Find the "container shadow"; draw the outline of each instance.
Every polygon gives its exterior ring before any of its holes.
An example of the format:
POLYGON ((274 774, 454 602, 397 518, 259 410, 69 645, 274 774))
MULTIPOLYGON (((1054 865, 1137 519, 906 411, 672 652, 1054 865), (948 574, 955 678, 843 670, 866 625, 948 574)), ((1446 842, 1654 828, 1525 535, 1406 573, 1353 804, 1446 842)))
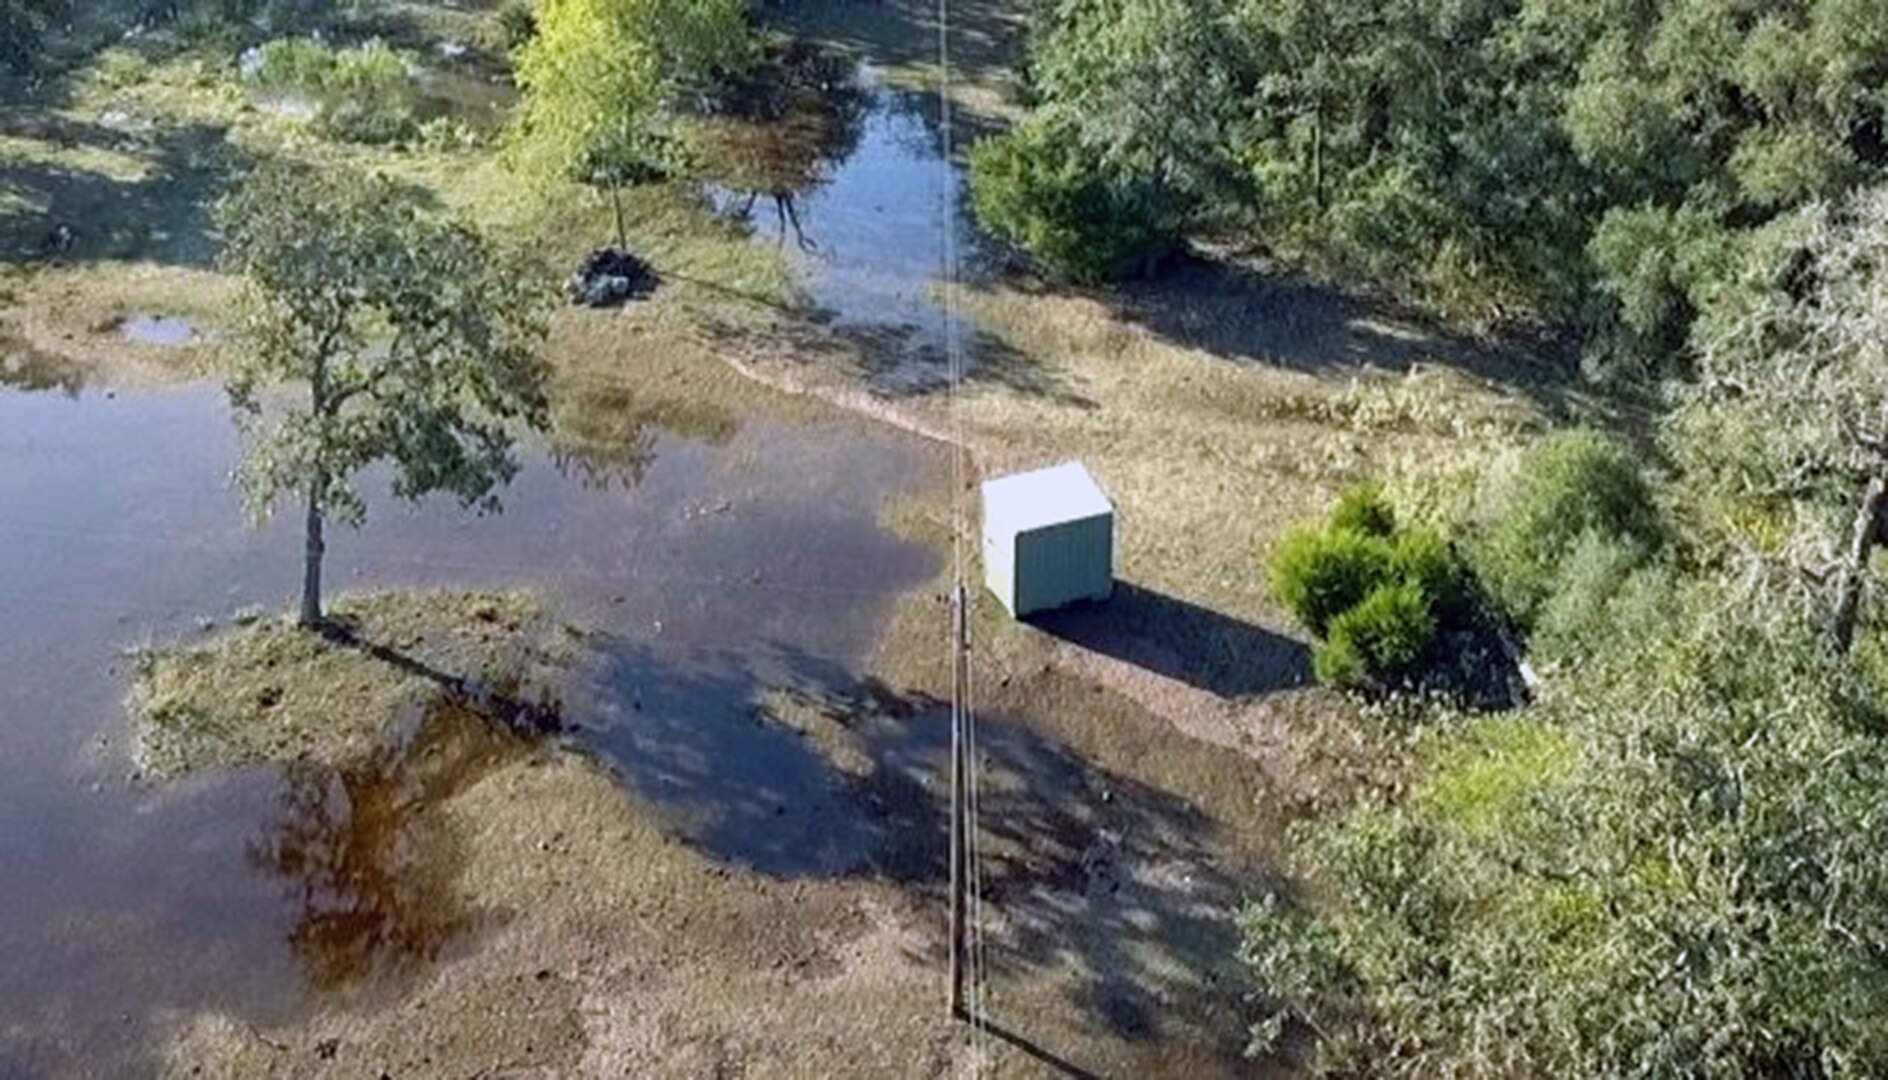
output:
POLYGON ((1128 582, 1117 582, 1111 599, 1034 616, 1027 620, 1039 629, 1069 643, 1229 699, 1300 687, 1312 682, 1311 652, 1303 643, 1217 611, 1128 582))

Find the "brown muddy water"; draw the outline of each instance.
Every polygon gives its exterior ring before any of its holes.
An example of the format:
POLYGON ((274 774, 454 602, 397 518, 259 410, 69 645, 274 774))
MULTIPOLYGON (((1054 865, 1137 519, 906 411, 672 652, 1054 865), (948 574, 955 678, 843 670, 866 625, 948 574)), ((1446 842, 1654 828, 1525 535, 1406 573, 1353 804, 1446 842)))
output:
MULTIPOLYGON (((452 717, 415 717, 382 758, 349 772, 264 767, 155 787, 132 776, 124 705, 127 647, 197 637, 249 611, 285 610, 299 570, 292 521, 251 529, 226 479, 239 450, 219 389, 202 385, 140 395, 0 391, 0 888, 0 1077, 142 1070, 165 1022, 211 1005, 263 1023, 307 1005, 312 995, 469 945, 449 918, 434 918, 426 839, 414 810, 509 750, 452 717)), ((638 484, 604 484, 535 452, 505 496, 505 514, 479 518, 447 504, 373 504, 365 530, 334 536, 328 563, 333 588, 432 586, 537 587, 573 622, 602 629, 610 645, 602 675, 568 702, 568 713, 635 791, 676 814, 676 828, 731 860, 775 872, 839 866, 859 855, 847 803, 768 852, 712 843, 734 825, 672 782, 684 764, 647 754, 647 723, 699 732, 754 732, 751 698, 773 678, 849 679, 893 598, 934 575, 937 556, 880 528, 882 501, 939 475, 935 448, 836 416, 791 424, 753 420, 714 444, 660 434, 638 484)), ((719 783, 772 784, 804 809, 830 784, 763 737, 701 748, 740 761, 719 783)))

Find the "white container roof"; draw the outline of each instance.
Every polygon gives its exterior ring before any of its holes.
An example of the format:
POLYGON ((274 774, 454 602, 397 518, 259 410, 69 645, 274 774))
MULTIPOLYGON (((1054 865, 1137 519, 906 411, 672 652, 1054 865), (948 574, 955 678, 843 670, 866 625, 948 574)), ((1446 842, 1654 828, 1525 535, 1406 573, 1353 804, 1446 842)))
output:
POLYGON ((1007 476, 986 482, 982 485, 986 526, 1014 532, 1026 532, 1036 528, 1112 514, 1113 506, 1084 466, 1075 461, 1050 468, 1007 476))

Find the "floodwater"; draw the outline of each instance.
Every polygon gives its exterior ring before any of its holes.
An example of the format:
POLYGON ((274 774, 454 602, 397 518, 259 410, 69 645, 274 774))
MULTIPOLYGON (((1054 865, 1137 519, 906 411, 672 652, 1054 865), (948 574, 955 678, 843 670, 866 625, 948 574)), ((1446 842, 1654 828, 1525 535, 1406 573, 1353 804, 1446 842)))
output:
POLYGON ((800 266, 811 302, 838 333, 855 341, 869 358, 881 389, 928 390, 940 379, 947 331, 939 284, 944 280, 946 195, 952 193, 957 211, 950 219, 962 272, 976 274, 988 259, 988 245, 966 212, 965 174, 960 161, 945 162, 937 97, 890 87, 868 65, 857 72, 864 113, 856 135, 828 148, 832 155, 799 191, 749 200, 745 194, 722 193, 723 205, 748 217, 757 234, 781 244, 800 266))
MULTIPOLYGON (((188 639, 249 609, 284 610, 298 577, 298 538, 289 519, 251 530, 226 479, 239 450, 219 388, 203 385, 135 395, 0 392, 0 728, 0 1068, 0 1076, 35 1075, 74 1067, 110 1073, 148 1053, 158 1020, 203 1007, 227 1008, 261 1023, 305 1005, 308 997, 459 948, 467 930, 440 901, 423 816, 412 812, 518 749, 447 712, 413 716, 383 757, 346 772, 260 768, 157 787, 127 777, 124 649, 144 642, 188 639)), ((881 530, 881 501, 938 474, 932 448, 881 429, 836 417, 788 424, 753 419, 710 443, 657 433, 634 484, 602 485, 538 452, 529 455, 498 516, 474 517, 446 501, 410 508, 375 500, 365 530, 333 535, 328 570, 334 589, 383 586, 539 587, 575 622, 602 628, 612 646, 605 692, 571 700, 567 712, 636 792, 676 811, 679 831, 711 830, 698 805, 669 795, 633 750, 638 715, 669 726, 741 711, 768 670, 816 671, 837 681, 856 668, 892 598, 932 577, 936 555, 881 530), (616 713, 615 693, 649 711, 616 713)), ((766 770, 766 744, 731 747, 742 769, 766 770)))

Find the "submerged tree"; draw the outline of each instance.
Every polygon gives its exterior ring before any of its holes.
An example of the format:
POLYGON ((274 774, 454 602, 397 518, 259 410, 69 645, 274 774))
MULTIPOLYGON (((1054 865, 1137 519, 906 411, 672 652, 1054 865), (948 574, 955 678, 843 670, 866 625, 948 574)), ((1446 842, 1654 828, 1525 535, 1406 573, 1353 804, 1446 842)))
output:
POLYGON ((495 489, 515 475, 514 430, 521 424, 542 430, 546 421, 545 366, 535 351, 544 331, 539 296, 518 267, 468 227, 427 217, 415 199, 386 180, 339 169, 299 170, 270 166, 253 175, 218 208, 227 243, 226 266, 249 279, 252 303, 244 328, 240 366, 226 384, 249 448, 238 477, 256 515, 266 517, 284 495, 306 500, 305 563, 300 618, 305 627, 321 623, 321 573, 328 519, 359 525, 366 509, 353 480, 366 466, 384 461, 393 468, 392 493, 411 501, 441 491, 483 511, 499 509, 495 489), (300 406, 288 404, 297 394, 272 392, 283 383, 306 389, 300 406))
POLYGON ((610 196, 618 248, 627 246, 620 192, 624 185, 662 174, 669 164, 669 121, 688 97, 701 95, 716 79, 744 68, 753 49, 744 0, 544 0, 538 11, 538 34, 520 54, 517 77, 525 93, 515 134, 524 159, 539 172, 577 180, 606 190, 610 196))

